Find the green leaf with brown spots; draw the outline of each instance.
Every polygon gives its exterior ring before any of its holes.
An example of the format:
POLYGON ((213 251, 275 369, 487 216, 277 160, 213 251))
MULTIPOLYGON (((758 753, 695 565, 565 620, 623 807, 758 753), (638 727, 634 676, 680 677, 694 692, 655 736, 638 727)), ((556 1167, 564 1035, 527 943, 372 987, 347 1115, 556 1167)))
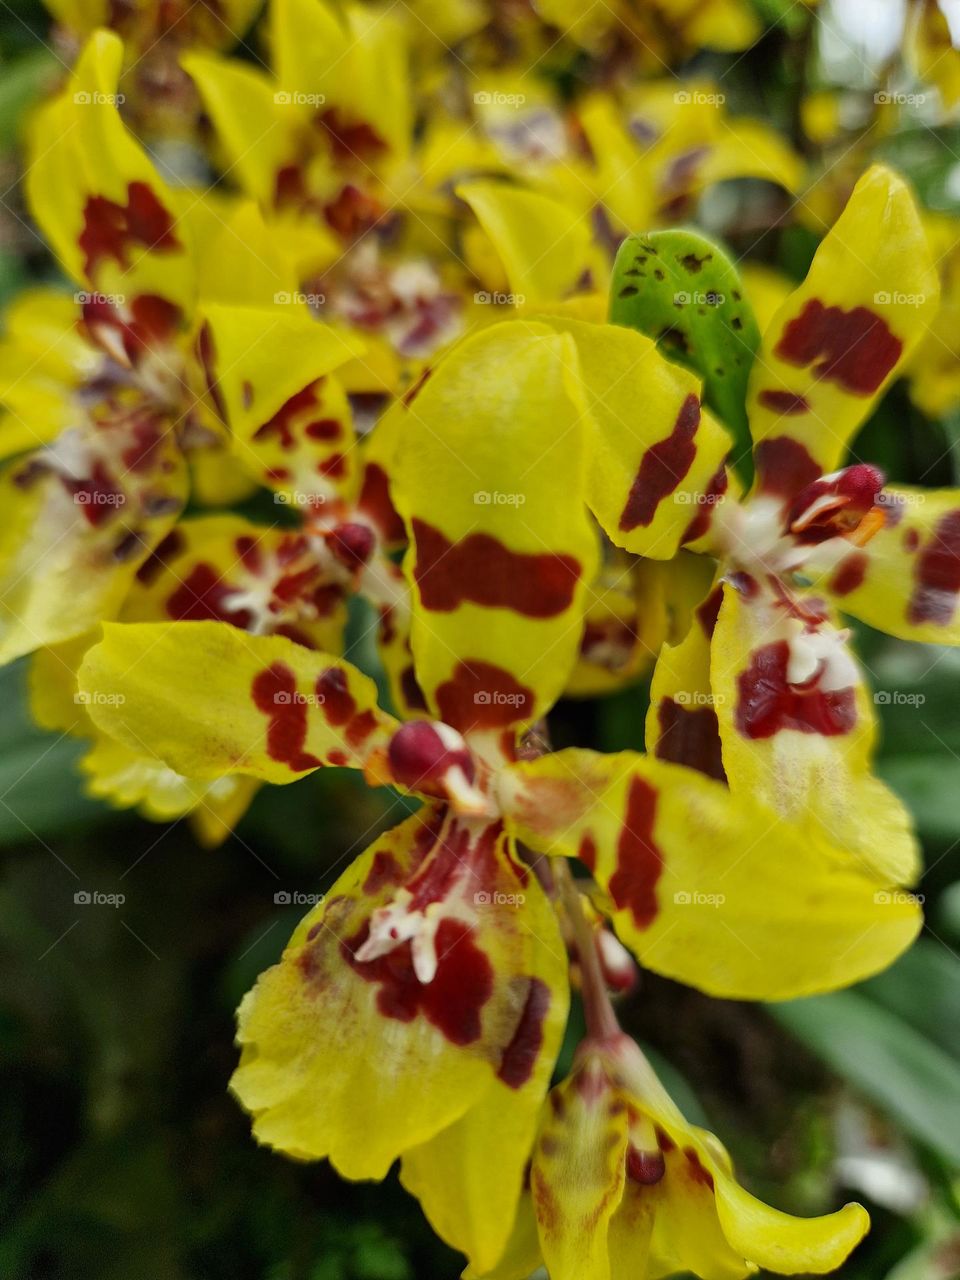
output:
POLYGON ((745 407, 747 381, 761 335, 738 272, 725 251, 700 234, 682 229, 630 235, 621 245, 614 264, 610 297, 610 322, 635 329, 655 339, 666 357, 686 366, 703 378, 706 400, 724 422, 734 439, 733 458, 742 474, 748 466, 751 445, 745 407))

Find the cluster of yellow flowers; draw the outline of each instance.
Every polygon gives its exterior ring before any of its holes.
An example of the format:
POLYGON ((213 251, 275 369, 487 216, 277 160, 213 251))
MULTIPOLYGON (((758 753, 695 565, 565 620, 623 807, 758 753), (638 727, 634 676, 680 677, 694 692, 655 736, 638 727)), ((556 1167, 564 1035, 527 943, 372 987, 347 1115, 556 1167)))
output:
MULTIPOLYGON (((678 72, 700 50, 743 51, 763 34, 761 7, 744 0, 535 0, 407 0, 399 5, 272 0, 254 38, 251 0, 130 5, 51 0, 75 69, 30 121, 26 185, 31 212, 76 290, 29 289, 10 308, 0 349, 0 659, 29 657, 35 719, 89 742, 82 766, 92 794, 159 820, 188 815, 201 843, 221 842, 265 783, 286 784, 321 766, 346 767, 422 799, 422 808, 363 852, 308 916, 241 1006, 235 1091, 261 1141, 299 1159, 328 1158, 346 1178, 384 1178, 394 1161, 438 1233, 467 1256, 469 1277, 520 1280, 544 1264, 552 1280, 648 1280, 688 1271, 706 1280, 835 1269, 868 1229, 861 1206, 802 1221, 765 1206, 739 1186, 718 1140, 686 1122, 616 1018, 610 993, 629 984, 634 962, 721 998, 778 999, 837 989, 887 967, 917 936, 919 853, 904 806, 873 773, 875 713, 840 611, 905 640, 960 644, 960 493, 894 486, 850 449, 857 431, 897 375, 931 415, 959 403, 957 220, 921 210, 902 176, 870 160, 892 95, 879 91, 867 127, 842 125, 838 92, 799 102, 808 154, 768 123, 727 110, 722 81, 678 72), (558 698, 623 690, 653 670, 645 754, 550 749, 545 717, 558 698), (689 225, 709 207, 738 244, 789 217, 824 236, 799 286, 746 253, 739 266, 689 225), (367 607, 380 656, 367 674, 342 657, 348 604, 367 607), (552 1086, 573 980, 588 1023, 568 1077, 552 1086), (275 503, 274 519, 254 521, 233 509, 255 493, 275 503)), ((931 2, 910 8, 912 65, 950 107, 960 74, 945 15, 931 2)), ((816 30, 814 4, 791 19, 816 30)))

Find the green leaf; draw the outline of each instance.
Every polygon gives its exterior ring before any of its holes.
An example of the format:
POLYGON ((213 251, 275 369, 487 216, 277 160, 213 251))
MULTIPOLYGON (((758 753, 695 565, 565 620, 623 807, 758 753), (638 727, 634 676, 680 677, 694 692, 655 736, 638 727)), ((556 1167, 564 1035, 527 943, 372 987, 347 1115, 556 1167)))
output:
POLYGON ((25 843, 37 838, 46 838, 92 820, 109 818, 112 811, 83 795, 81 779, 74 765, 86 748, 78 740, 43 732, 31 723, 26 707, 23 677, 26 664, 20 663, 0 669, 0 705, 5 710, 0 722, 0 846, 25 843))
POLYGON ((0 150, 8 149, 17 143, 20 126, 27 108, 54 86, 59 76, 63 74, 64 67, 49 50, 44 49, 4 63, 0 75, 0 150))
POLYGON ((761 335, 738 272, 723 248, 698 233, 682 229, 630 235, 621 246, 614 264, 610 297, 610 322, 635 329, 656 340, 666 356, 696 372, 703 379, 706 400, 728 427, 734 439, 733 460, 746 479, 751 447, 745 404, 748 377, 761 335))
POLYGON ((847 991, 768 1006, 775 1018, 843 1077, 896 1120, 904 1130, 955 1165, 960 1164, 960 1066, 952 1057, 898 1016, 859 992, 847 991))
POLYGON ((960 959, 945 947, 929 938, 923 937, 888 970, 860 985, 859 989, 960 1061, 960 959))

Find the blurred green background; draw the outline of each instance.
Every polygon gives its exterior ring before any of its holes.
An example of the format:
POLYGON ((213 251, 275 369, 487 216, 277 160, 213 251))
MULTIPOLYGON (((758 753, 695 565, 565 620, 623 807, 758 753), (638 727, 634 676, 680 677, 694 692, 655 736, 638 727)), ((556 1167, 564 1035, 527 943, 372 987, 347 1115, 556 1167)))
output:
MULTIPOLYGON (((325 1165, 297 1165, 254 1146, 246 1118, 225 1092, 234 1061, 233 1009, 260 971, 276 959, 302 910, 285 904, 282 894, 325 892, 348 860, 396 817, 400 799, 334 772, 261 793, 234 837, 214 853, 198 849, 185 824, 155 826, 86 799, 74 765, 81 746, 34 729, 25 708, 23 663, 0 672, 0 1150, 0 1279, 13 1280, 453 1280, 460 1268, 392 1176, 384 1186, 343 1184, 325 1165), (83 903, 75 895, 94 892, 124 896, 122 905, 83 903)), ((623 1008, 624 1025, 648 1048, 687 1114, 720 1134, 749 1188, 783 1208, 810 1214, 855 1197, 871 1208, 875 1229, 840 1274, 848 1280, 947 1280, 960 1274, 960 703, 960 653, 894 642, 860 628, 859 647, 877 691, 884 734, 879 771, 911 805, 925 846, 927 930, 917 947, 890 971, 850 992, 771 1008, 714 1000, 646 974, 623 1008)), ((26 106, 58 76, 58 63, 44 48, 48 20, 39 4, 0 3, 0 290, 4 301, 29 279, 54 277, 54 267, 29 227, 18 187, 18 138, 26 106)), ((867 428, 858 451, 885 466, 891 478, 933 485, 958 483, 957 422, 927 423, 896 386, 867 428)), ((556 745, 642 747, 643 687, 601 703, 561 705, 552 721, 556 745)), ((771 33, 733 68, 725 83, 757 112, 785 121, 790 116, 790 48, 783 30, 771 33)), ((939 192, 960 151, 960 130, 896 140, 897 156, 923 192, 939 192)), ((760 252, 799 278, 815 246, 809 234, 789 229, 769 234, 760 252)))

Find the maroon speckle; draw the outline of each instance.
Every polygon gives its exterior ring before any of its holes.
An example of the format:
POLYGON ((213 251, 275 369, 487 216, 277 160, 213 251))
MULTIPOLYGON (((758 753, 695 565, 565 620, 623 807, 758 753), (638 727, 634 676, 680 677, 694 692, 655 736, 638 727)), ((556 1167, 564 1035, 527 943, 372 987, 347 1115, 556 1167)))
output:
POLYGON ((293 671, 281 662, 275 662, 268 668, 257 673, 252 682, 251 694, 256 707, 269 717, 267 732, 267 752, 271 758, 286 764, 296 773, 320 766, 321 760, 303 750, 308 730, 308 703, 296 698, 296 679, 293 671))
POLYGON ((473 729, 501 728, 532 717, 535 696, 531 689, 520 684, 511 673, 496 665, 480 661, 460 662, 450 678, 437 688, 435 696, 442 720, 463 733, 473 729))
POLYGON ((701 410, 699 399, 693 394, 689 394, 682 405, 671 434, 645 451, 619 521, 619 529, 624 532, 651 524, 661 501, 675 491, 690 468, 696 454, 694 439, 700 422, 701 410))
POLYGON ((387 149, 386 143, 369 123, 362 121, 354 122, 341 118, 340 109, 333 107, 319 113, 315 118, 315 123, 329 141, 334 159, 341 163, 349 159, 367 160, 374 158, 387 149))
POLYGON ((960 510, 954 510, 941 517, 914 564, 914 589, 908 605, 908 620, 911 624, 930 623, 946 626, 951 622, 956 612, 958 595, 960 591, 960 510))
POLYGON ((548 986, 541 979, 531 978, 522 1012, 512 1038, 504 1050, 497 1077, 510 1088, 518 1089, 530 1079, 543 1042, 543 1024, 551 1002, 551 994, 548 986))
POLYGON ((156 252, 171 252, 181 247, 173 233, 174 221, 147 183, 136 181, 128 185, 126 207, 102 196, 89 196, 84 209, 84 226, 78 238, 78 244, 84 256, 84 270, 89 277, 102 260, 113 259, 123 270, 129 267, 128 251, 133 245, 156 252))
POLYGON ((775 355, 799 368, 813 364, 813 373, 816 378, 832 381, 852 394, 866 396, 876 392, 896 364, 902 351, 902 341, 892 334, 884 319, 862 305, 846 311, 839 307, 826 306, 818 299, 809 299, 799 316, 788 323, 775 349, 775 355))
POLYGON ((417 679, 414 667, 412 665, 405 668, 400 678, 400 688, 403 698, 408 709, 425 711, 428 709, 426 699, 417 679))
POLYGON ((655 751, 657 758, 671 762, 686 765, 720 781, 725 781, 726 776, 723 764, 718 719, 715 710, 710 706, 693 708, 680 705, 672 697, 662 699, 658 709, 658 717, 660 732, 655 751))
POLYGON ((666 1154, 670 1153, 676 1149, 676 1144, 669 1134, 659 1126, 655 1126, 655 1134, 660 1150, 666 1154))
POLYGON ((390 497, 388 476, 385 471, 377 463, 369 462, 365 467, 360 495, 357 501, 358 509, 370 518, 376 526, 384 542, 391 546, 401 544, 405 539, 405 529, 403 521, 394 508, 390 497))
POLYGON ((164 568, 184 550, 185 542, 183 535, 177 530, 172 530, 161 541, 150 556, 140 567, 137 572, 137 579, 146 586, 153 582, 164 568))
POLYGON ((788 436, 781 436, 762 440, 755 446, 754 454, 759 490, 786 498, 790 498, 822 475, 822 468, 812 457, 804 445, 788 436))
POLYGON ((402 868, 393 854, 386 850, 380 850, 375 855, 369 871, 364 881, 363 888, 364 893, 371 895, 377 894, 385 887, 399 883, 402 878, 402 868))
POLYGON ((167 615, 174 620, 189 620, 193 621, 210 620, 224 621, 243 629, 250 625, 253 617, 248 610, 230 610, 227 606, 227 599, 233 590, 229 583, 225 582, 217 571, 208 564, 201 562, 195 565, 167 599, 165 607, 167 615))
POLYGON ((263 566, 262 550, 259 539, 249 535, 241 535, 235 539, 234 545, 238 557, 245 569, 252 573, 259 573, 263 566))
POLYGON ((804 414, 810 411, 810 404, 803 395, 782 390, 768 389, 762 389, 758 396, 758 402, 763 406, 781 415, 792 416, 804 414))
POLYGON ((829 585, 829 589, 836 595, 841 596, 847 595, 861 586, 865 578, 869 563, 869 557, 861 552, 855 552, 840 563, 829 585))
POLYGON ((591 873, 595 872, 597 861, 597 849, 595 841, 591 834, 588 832, 582 836, 578 851, 578 858, 591 873))
POLYGON ((681 539, 682 544, 692 542, 700 538, 708 531, 717 505, 728 489, 729 479, 725 463, 721 464, 708 483, 701 508, 688 525, 681 539))
POLYGON ((308 423, 305 429, 305 435, 311 439, 328 442, 339 438, 342 430, 340 422, 336 419, 330 418, 324 418, 308 423))
POLYGON ((90 526, 97 528, 115 516, 126 501, 126 496, 115 483, 104 462, 98 460, 93 463, 90 475, 79 479, 62 478, 63 486, 72 497, 90 526))
POLYGON ((719 583, 696 609, 696 616, 706 638, 711 639, 714 633, 723 599, 723 586, 719 583))
POLYGON ((626 1173, 630 1180, 641 1185, 655 1185, 661 1181, 666 1171, 666 1165, 664 1157, 661 1151, 651 1152, 641 1151, 631 1145, 628 1149, 626 1159, 626 1173))
POLYGON ((910 528, 904 531, 902 539, 902 543, 904 550, 911 554, 917 551, 920 544, 920 536, 919 531, 915 528, 910 528))
POLYGON ((373 733, 377 726, 377 716, 373 710, 368 709, 354 715, 347 724, 345 732, 346 741, 353 748, 357 748, 373 733))
POLYGON ((714 1180, 712 1175, 703 1165, 697 1152, 691 1147, 687 1147, 682 1151, 687 1163, 687 1170, 693 1182, 706 1187, 712 1191, 714 1187, 714 1180))
POLYGON ((493 991, 493 972, 489 957, 474 944, 470 928, 461 921, 446 918, 441 921, 436 936, 438 967, 432 982, 422 985, 413 971, 410 942, 406 942, 387 954, 369 962, 359 963, 354 956, 369 934, 367 924, 351 941, 341 944, 341 953, 349 965, 366 981, 378 984, 377 1008, 383 1016, 407 1023, 420 1013, 453 1044, 468 1045, 479 1039, 482 1031, 481 1013, 493 991))
POLYGON ((657 790, 642 778, 631 778, 628 790, 626 812, 618 841, 617 856, 617 869, 610 878, 609 891, 618 909, 629 909, 638 928, 646 928, 654 921, 659 909, 654 890, 663 869, 663 856, 652 835, 658 795, 657 790))
MULTIPOLYGON (((320 390, 324 380, 321 378, 309 383, 285 401, 273 416, 255 432, 254 441, 274 437, 282 450, 288 452, 297 447, 297 438, 294 428, 301 415, 305 414, 318 405, 320 390)), ((310 424, 306 424, 305 432, 310 424)))
POLYGON ((383 207, 379 201, 353 184, 349 183, 344 186, 335 199, 323 206, 324 219, 334 231, 345 239, 352 239, 370 230, 377 222, 383 214, 383 207))
POLYGON ((417 554, 414 575, 424 607, 439 612, 451 612, 467 601, 489 608, 508 608, 526 617, 545 618, 559 615, 571 605, 582 567, 574 557, 563 554, 530 554, 513 552, 490 534, 476 533, 452 543, 442 532, 418 518, 413 519, 413 529, 417 554))
POLYGON ((831 737, 849 733, 858 719, 853 687, 822 692, 814 682, 802 688, 789 685, 786 678, 790 647, 786 641, 778 641, 761 647, 752 654, 748 668, 737 676, 738 698, 736 713, 736 727, 743 736, 754 739, 768 738, 785 729, 831 737))
POLYGON ((330 667, 319 676, 316 683, 316 693, 322 702, 324 717, 332 726, 343 726, 356 712, 355 700, 349 690, 347 676, 342 668, 330 667))

